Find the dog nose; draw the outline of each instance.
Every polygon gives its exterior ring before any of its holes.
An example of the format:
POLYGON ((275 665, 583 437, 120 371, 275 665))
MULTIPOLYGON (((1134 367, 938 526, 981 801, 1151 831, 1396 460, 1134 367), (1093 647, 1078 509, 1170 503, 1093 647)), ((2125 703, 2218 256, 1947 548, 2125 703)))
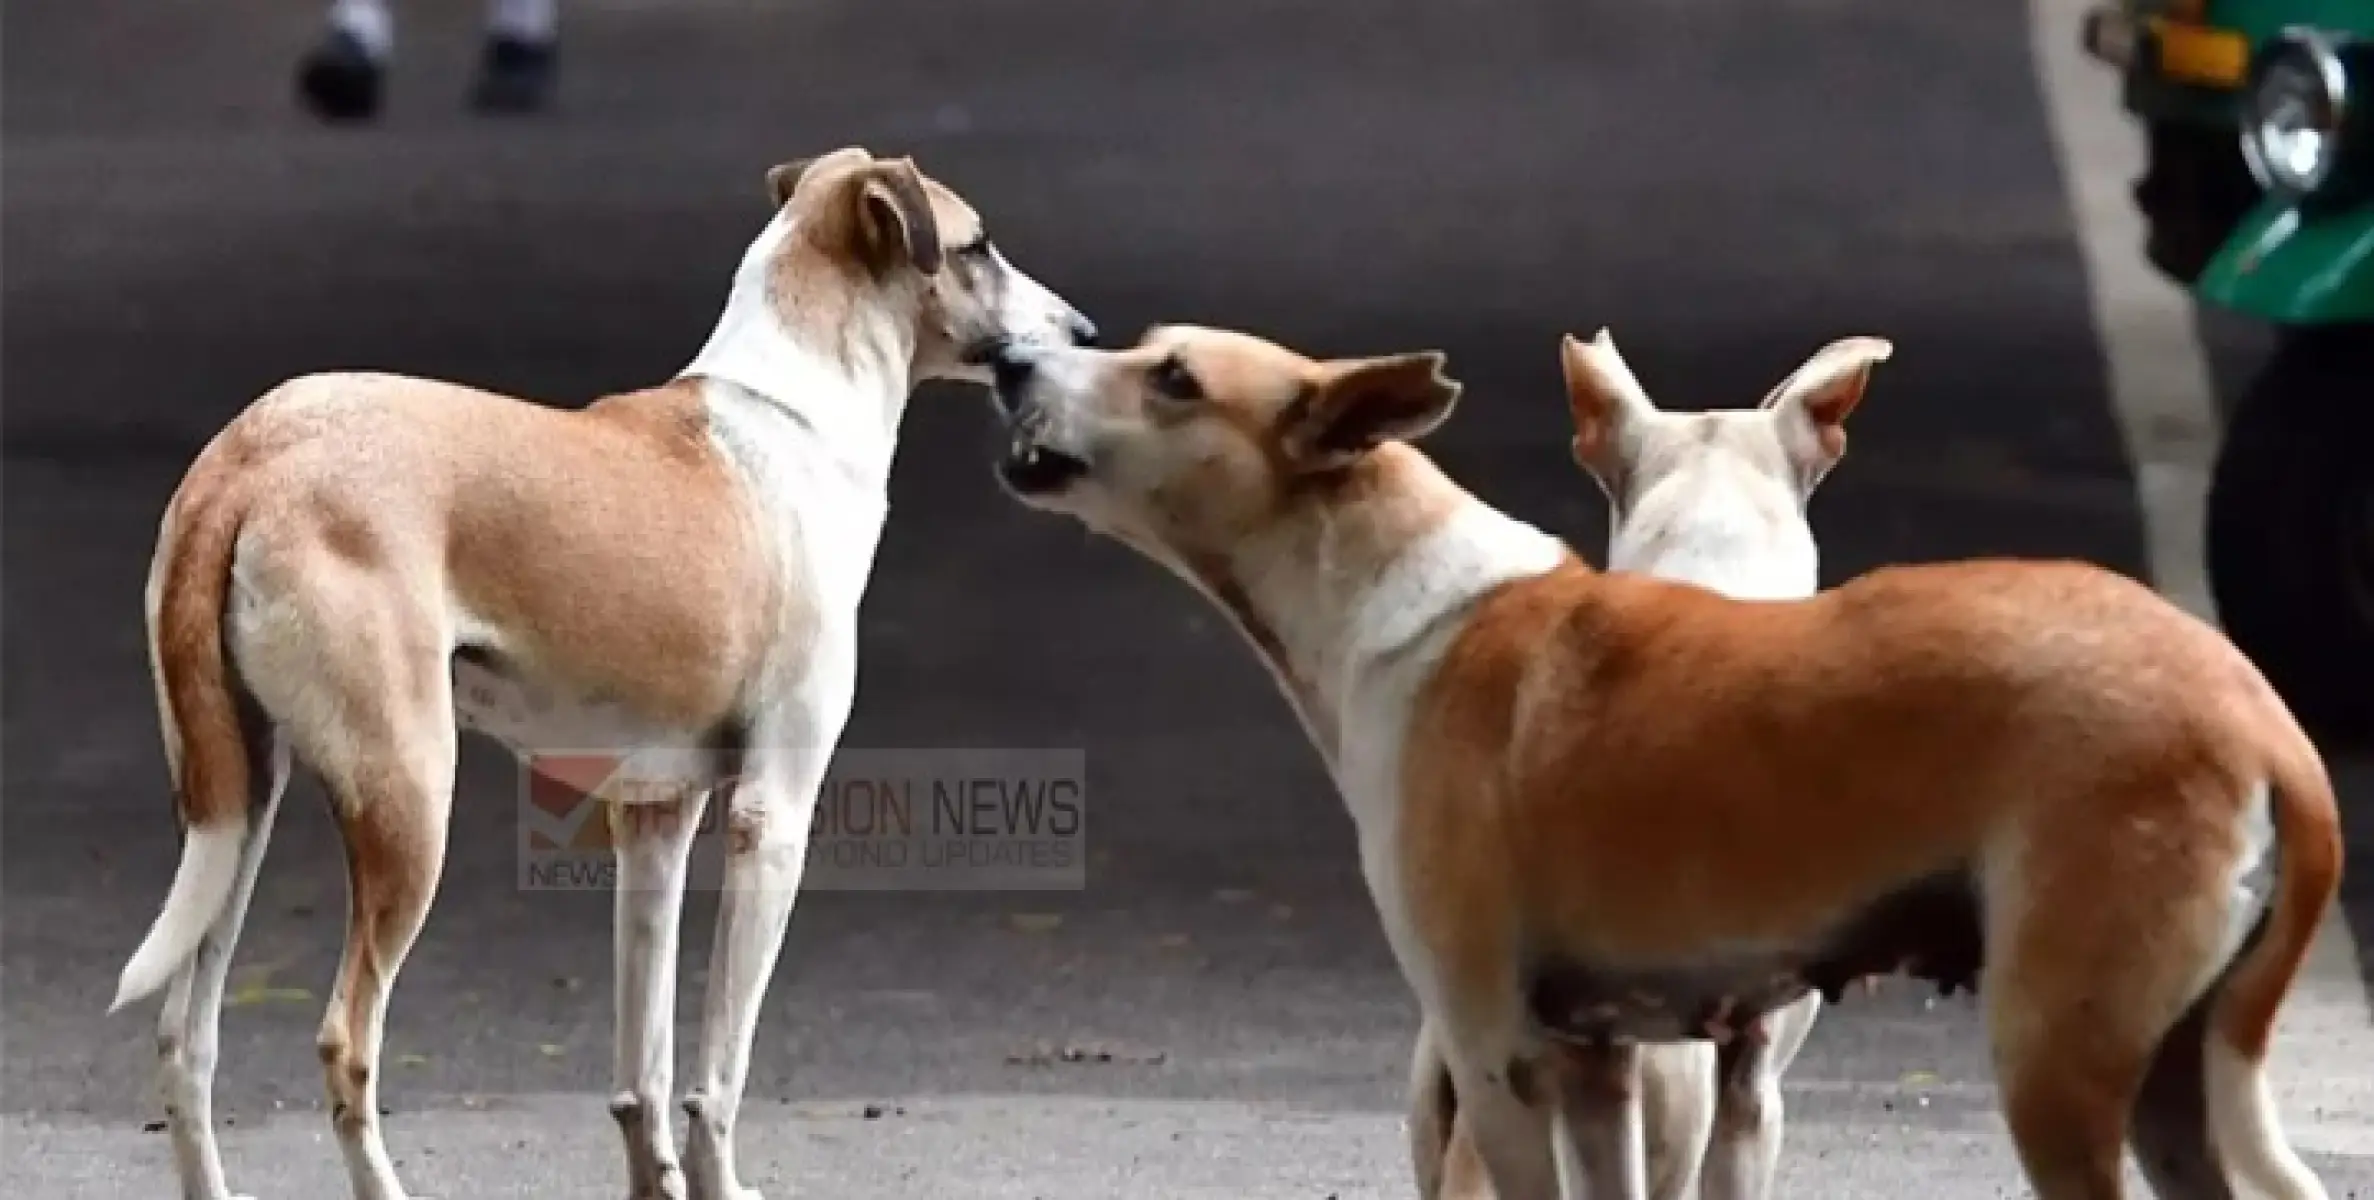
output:
POLYGON ((1035 370, 1036 356, 1034 348, 1025 343, 1008 340, 1000 343, 992 350, 989 361, 995 394, 1010 411, 1018 406, 1021 394, 1035 370))
POLYGON ((1070 314, 1068 321, 1068 331, 1073 344, 1080 347, 1092 347, 1096 345, 1099 335, 1098 327, 1089 319, 1076 311, 1070 314))

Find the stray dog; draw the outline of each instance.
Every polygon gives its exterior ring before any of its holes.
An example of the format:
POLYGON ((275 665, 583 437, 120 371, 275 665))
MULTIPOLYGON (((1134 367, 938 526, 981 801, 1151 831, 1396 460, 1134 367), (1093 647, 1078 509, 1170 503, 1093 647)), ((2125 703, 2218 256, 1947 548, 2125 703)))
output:
POLYGON ((112 1011, 171 982, 157 1037, 169 1127, 185 1197, 228 1198, 210 1114, 224 977, 294 757, 322 777, 348 849, 350 918, 343 960, 319 1037, 334 1128, 358 1199, 403 1197, 381 1133, 376 1087, 385 1004, 442 872, 460 721, 517 752, 630 747, 678 786, 607 800, 617 850, 615 1118, 623 1134, 633 1197, 753 1200, 736 1176, 732 1137, 758 1014, 801 879, 816 792, 854 701, 858 609, 884 522, 895 437, 913 386, 929 378, 987 381, 988 348, 1009 340, 1091 341, 1089 321, 1002 257, 969 204, 912 164, 850 147, 768 172, 775 215, 744 253, 711 338, 674 381, 566 411, 432 380, 377 374, 315 374, 284 383, 254 402, 200 453, 167 506, 146 589, 148 648, 184 846, 162 913, 124 969, 112 1011), (677 937, 688 852, 712 790, 727 794, 725 876, 683 1161, 670 1134, 677 937))
MULTIPOLYGON (((997 355, 996 384, 1013 430, 998 475, 1014 495, 1128 544, 1204 592, 1237 624, 1279 681, 1340 786, 1384 933, 1449 1065, 1463 1122, 1500 1200, 1634 1200, 1645 1193, 1644 1141, 1631 1091, 1640 1042, 1735 1039, 1755 1018, 1878 973, 1986 989, 1981 998, 2008 1127, 2029 1182, 2042 1200, 2118 1200, 2129 1138, 2160 1196, 2326 1198, 2282 1133, 2263 1068, 2273 1026, 2343 870, 2335 797, 2321 756, 2261 674, 2217 631, 2129 579, 2084 563, 1991 560, 1882 568, 1804 600, 1743 600, 1644 574, 1595 572, 1559 540, 1482 504, 1410 444, 1447 420, 1461 392, 1436 352, 1319 362, 1250 335, 1173 325, 1120 352, 1013 346, 997 355)), ((1834 461, 1845 434, 1820 419, 1866 387, 1869 355, 1844 355, 1792 385, 1815 421, 1807 444, 1834 461)), ((1587 459, 1607 430, 1577 428, 1587 459)))
MULTIPOLYGON (((1821 349, 1753 409, 1671 414, 1658 410, 1603 329, 1590 343, 1564 338, 1561 356, 1574 428, 1573 455, 1600 486, 1610 506, 1609 568, 1682 580, 1747 600, 1809 597, 1818 587, 1818 552, 1805 507, 1835 459, 1825 454, 1814 433, 1824 427, 1842 427, 1857 392, 1839 389, 1810 396, 1799 381, 1827 378, 1841 358, 1881 362, 1892 348, 1868 339, 1844 339, 1821 349), (1814 413, 1806 403, 1820 397, 1846 407, 1814 413)), ((1649 1194, 1657 1200, 1763 1200, 1777 1166, 1784 1118, 1779 1078, 1802 1047, 1822 1000, 1810 991, 1721 1048, 1702 1040, 1644 1044, 1640 1051, 1639 1094, 1647 1148, 1649 1194)), ((1415 1172, 1423 1200, 1466 1200, 1490 1195, 1472 1139, 1459 1123, 1452 1080, 1430 1027, 1422 1027, 1413 1054, 1409 1117, 1415 1172)))

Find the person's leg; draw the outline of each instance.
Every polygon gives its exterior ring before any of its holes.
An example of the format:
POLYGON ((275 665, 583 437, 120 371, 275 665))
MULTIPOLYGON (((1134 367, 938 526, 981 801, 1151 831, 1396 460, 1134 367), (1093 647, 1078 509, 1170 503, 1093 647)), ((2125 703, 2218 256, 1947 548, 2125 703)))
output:
POLYGON ((488 0, 485 41, 478 80, 471 96, 472 106, 483 112, 505 113, 541 110, 550 98, 557 53, 557 0, 488 0))
POLYGON ((327 13, 327 31, 300 61, 296 83, 301 101, 321 119, 336 121, 366 120, 376 116, 381 104, 386 66, 393 49, 394 35, 393 17, 386 0, 332 0, 327 13))

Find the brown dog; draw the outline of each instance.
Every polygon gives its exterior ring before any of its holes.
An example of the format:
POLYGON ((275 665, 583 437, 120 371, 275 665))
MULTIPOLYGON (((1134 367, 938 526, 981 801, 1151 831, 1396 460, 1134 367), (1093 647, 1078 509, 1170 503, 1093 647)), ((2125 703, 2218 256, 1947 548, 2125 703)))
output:
POLYGON ((293 760, 322 775, 346 843, 351 902, 345 954, 318 1039, 335 1130, 357 1200, 399 1200, 404 1194, 380 1130, 377 1069, 386 1004, 442 874, 460 726, 495 737, 525 759, 539 751, 630 752, 645 787, 610 799, 617 850, 615 1116, 637 1200, 756 1200, 737 1180, 732 1136, 759 1012, 801 879, 817 788, 853 703, 858 610, 884 520, 895 437, 913 387, 929 377, 988 381, 985 347, 1005 340, 1090 337, 1085 317, 1001 257, 969 204, 913 165, 852 147, 768 172, 772 216, 744 253, 710 339, 676 379, 569 411, 418 377, 351 373, 296 378, 255 401, 198 455, 165 511, 146 593, 152 673, 184 837, 181 861, 156 923, 124 969, 114 1008, 172 984, 158 1028, 162 1084, 183 1195, 198 1200, 229 1198, 211 1119, 211 1086, 224 977, 293 760), (712 790, 727 791, 725 875, 684 1159, 670 1133, 677 939, 688 852, 712 790))
POLYGON ((2326 1196, 2282 1135, 2263 1071, 2270 1034, 2343 867, 2334 798, 2322 759, 2259 672, 2216 631, 2131 580, 2085 564, 1994 560, 1880 569, 1808 600, 1746 601, 1650 576, 1596 573, 1554 539, 1483 505, 1408 444, 1448 418, 1460 393, 1433 353, 1320 363, 1245 334, 1171 326, 1120 352, 1015 346, 996 365, 1015 433, 1001 476, 1026 504, 1071 515, 1164 564, 1236 620, 1299 711, 1355 819, 1366 880, 1401 968, 1443 1041, 1464 1118, 1502 1200, 1638 1198, 1644 1187, 1640 1129, 1626 1093, 1639 1042, 1730 1038, 1760 1014, 1873 973, 1901 971, 1951 987, 1987 980, 1982 1000, 2009 1129, 2030 1183, 2044 1200, 2117 1200, 2129 1138, 2162 1197, 2326 1196))

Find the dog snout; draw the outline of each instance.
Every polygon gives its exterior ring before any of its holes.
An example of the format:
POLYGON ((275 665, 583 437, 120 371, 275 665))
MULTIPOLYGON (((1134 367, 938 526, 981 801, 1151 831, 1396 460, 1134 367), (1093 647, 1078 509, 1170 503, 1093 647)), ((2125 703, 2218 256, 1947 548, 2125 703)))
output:
POLYGON ((1078 347, 1096 347, 1099 337, 1099 331, 1095 323, 1076 310, 1069 313, 1067 320, 1067 332, 1072 344, 1078 347))
POLYGON ((1040 350, 1030 342, 1009 339, 1000 342, 990 349, 988 360, 992 376, 993 390, 1001 406, 1010 415, 1017 414, 1022 409, 1029 384, 1036 371, 1040 350))

